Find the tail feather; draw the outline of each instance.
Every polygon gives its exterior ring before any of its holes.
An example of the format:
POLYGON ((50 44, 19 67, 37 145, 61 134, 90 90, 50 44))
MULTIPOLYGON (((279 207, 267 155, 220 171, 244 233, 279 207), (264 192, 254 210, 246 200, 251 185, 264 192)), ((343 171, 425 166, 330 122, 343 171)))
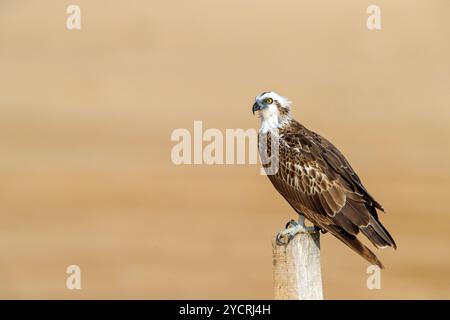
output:
POLYGON ((374 253, 363 244, 353 235, 352 235, 341 228, 335 225, 329 225, 325 228, 340 240, 357 253, 367 261, 372 264, 376 265, 383 269, 384 267, 381 262, 374 253))

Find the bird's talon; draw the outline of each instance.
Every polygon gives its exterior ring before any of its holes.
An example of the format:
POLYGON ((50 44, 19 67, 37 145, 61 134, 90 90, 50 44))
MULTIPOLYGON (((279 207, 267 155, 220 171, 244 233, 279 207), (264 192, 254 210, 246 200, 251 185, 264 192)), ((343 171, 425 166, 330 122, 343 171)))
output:
POLYGON ((299 221, 291 220, 287 223, 285 229, 277 233, 276 237, 276 241, 277 245, 284 245, 282 246, 288 245, 291 240, 299 233, 312 233, 317 232, 317 227, 314 226, 308 227, 304 225, 304 217, 300 215, 299 221))
POLYGON ((282 232, 278 232, 280 233, 277 233, 276 240, 277 245, 282 246, 284 246, 288 244, 290 240, 289 237, 287 243, 284 239, 286 235, 283 235, 282 232))
POLYGON ((294 226, 298 225, 297 221, 296 221, 292 219, 288 222, 287 223, 285 227, 285 229, 287 229, 294 226))

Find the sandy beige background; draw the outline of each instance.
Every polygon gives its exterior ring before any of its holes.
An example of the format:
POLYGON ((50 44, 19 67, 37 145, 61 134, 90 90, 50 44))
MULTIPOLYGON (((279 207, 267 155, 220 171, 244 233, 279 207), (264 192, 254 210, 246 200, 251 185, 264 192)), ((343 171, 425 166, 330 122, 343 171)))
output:
POLYGON ((398 251, 377 251, 387 268, 382 274, 382 289, 370 291, 365 287, 367 263, 329 235, 322 237, 322 260, 325 298, 333 299, 450 298, 450 141, 450 0, 418 1, 375 1, 382 9, 382 31, 369 31, 366 27, 366 7, 374 1, 265 1, 261 0, 121 1, 31 1, 1 0, 0 13, 0 298, 182 298, 272 298, 271 250, 270 239, 294 214, 255 165, 199 166, 174 166, 170 158, 172 129, 193 127, 193 120, 203 120, 205 128, 257 128, 258 120, 250 114, 254 96, 264 90, 275 90, 294 101, 294 115, 302 123, 331 139, 347 156, 371 193, 383 204, 388 213, 381 218, 397 240, 398 251), (82 31, 67 31, 65 7, 76 2, 82 9, 82 31), (72 263, 82 268, 82 291, 67 291, 65 268, 72 263))

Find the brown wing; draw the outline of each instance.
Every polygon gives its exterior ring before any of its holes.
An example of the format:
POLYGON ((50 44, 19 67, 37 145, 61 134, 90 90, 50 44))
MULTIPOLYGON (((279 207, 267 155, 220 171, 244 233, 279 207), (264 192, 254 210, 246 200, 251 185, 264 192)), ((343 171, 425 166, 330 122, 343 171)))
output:
MULTIPOLYGON (((371 196, 363 185, 359 177, 353 169, 350 164, 341 152, 330 142, 316 133, 308 130, 303 127, 304 130, 309 132, 309 137, 312 142, 314 151, 322 156, 322 157, 330 167, 342 177, 349 185, 354 192, 358 192, 364 199, 367 204, 383 211, 384 211, 383 207, 371 196)), ((301 126, 298 122, 297 125, 301 126)))
POLYGON ((362 184, 359 178, 343 155, 328 141, 297 123, 293 122, 289 128, 280 132, 279 169, 276 174, 268 176, 275 187, 280 193, 299 214, 303 214, 313 223, 322 229, 330 232, 370 262, 382 266, 374 254, 361 243, 356 237, 360 230, 376 247, 395 246, 395 242, 378 220, 376 208, 383 209, 367 191, 362 184))

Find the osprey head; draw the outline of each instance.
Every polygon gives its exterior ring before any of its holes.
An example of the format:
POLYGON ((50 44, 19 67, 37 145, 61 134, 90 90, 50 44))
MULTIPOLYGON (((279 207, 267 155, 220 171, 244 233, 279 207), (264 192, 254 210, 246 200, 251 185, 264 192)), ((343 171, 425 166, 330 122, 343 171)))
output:
POLYGON ((261 129, 264 131, 277 128, 287 123, 291 118, 290 109, 291 111, 291 105, 290 101, 286 98, 281 96, 274 92, 263 92, 255 98, 255 102, 252 109, 253 114, 257 111, 259 111, 259 115, 261 119, 261 129))

